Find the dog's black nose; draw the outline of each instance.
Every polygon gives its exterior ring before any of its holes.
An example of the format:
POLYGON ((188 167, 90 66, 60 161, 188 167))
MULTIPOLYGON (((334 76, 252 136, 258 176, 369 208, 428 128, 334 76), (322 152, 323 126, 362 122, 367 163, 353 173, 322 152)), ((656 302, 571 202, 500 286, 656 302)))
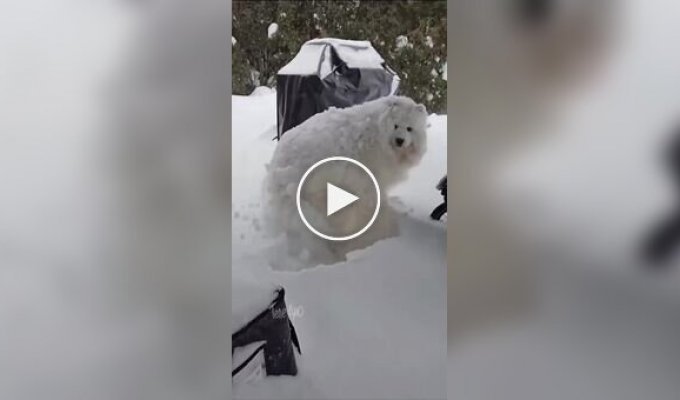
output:
POLYGON ((396 137, 395 142, 398 147, 401 147, 403 145, 404 141, 404 139, 402 138, 397 138, 396 137))

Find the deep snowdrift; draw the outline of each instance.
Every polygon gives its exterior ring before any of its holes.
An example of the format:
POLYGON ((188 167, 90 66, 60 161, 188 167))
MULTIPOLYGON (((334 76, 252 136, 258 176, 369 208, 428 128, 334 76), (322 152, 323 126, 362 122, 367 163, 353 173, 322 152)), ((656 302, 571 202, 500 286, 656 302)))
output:
MULTIPOLYGON (((401 236, 379 242, 364 250, 350 254, 348 262, 315 268, 295 273, 274 271, 269 267, 266 254, 275 244, 263 231, 261 201, 265 165, 270 159, 275 147, 276 95, 250 96, 234 96, 232 103, 233 205, 232 225, 233 233, 233 281, 283 285, 287 292, 287 303, 300 338, 303 354, 299 359, 300 374, 296 377, 269 378, 233 388, 236 398, 444 398, 446 362, 446 232, 444 224, 429 221, 429 213, 442 200, 435 186, 446 170, 446 117, 433 115, 429 119, 428 150, 420 165, 412 170, 409 179, 390 194, 390 204, 400 212, 401 236)), ((239 296, 255 296, 251 301, 258 302, 259 292, 239 291, 239 296)), ((232 309, 232 321, 244 319, 242 310, 232 309)), ((250 299, 233 299, 234 304, 248 304, 250 299)))

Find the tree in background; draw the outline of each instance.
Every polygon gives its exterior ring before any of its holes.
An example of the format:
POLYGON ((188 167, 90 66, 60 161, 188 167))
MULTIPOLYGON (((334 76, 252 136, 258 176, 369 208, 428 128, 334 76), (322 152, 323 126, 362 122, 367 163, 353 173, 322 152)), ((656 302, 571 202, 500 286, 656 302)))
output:
POLYGON ((276 72, 295 56, 303 43, 314 38, 331 37, 354 40, 368 40, 383 57, 388 65, 397 71, 401 79, 400 93, 426 105, 430 112, 446 113, 446 1, 409 1, 287 0, 283 1, 234 1, 232 26, 233 94, 249 95, 256 86, 275 86, 276 72))

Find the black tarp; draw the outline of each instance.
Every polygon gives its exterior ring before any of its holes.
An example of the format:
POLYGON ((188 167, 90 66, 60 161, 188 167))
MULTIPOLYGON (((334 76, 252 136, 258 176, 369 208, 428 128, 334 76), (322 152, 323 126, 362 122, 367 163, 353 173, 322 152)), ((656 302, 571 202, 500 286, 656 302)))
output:
POLYGON ((447 176, 445 175, 438 183, 436 186, 436 189, 439 190, 444 199, 443 203, 442 203, 435 208, 430 215, 432 219, 436 220, 440 220, 443 215, 447 213, 447 176))
POLYGON ((304 44, 298 56, 285 67, 280 70, 277 76, 277 136, 278 140, 288 130, 300 124, 310 117, 331 107, 343 108, 362 103, 395 93, 398 86, 399 79, 396 73, 386 65, 380 56, 368 42, 353 41, 334 39, 315 39, 304 44))
POLYGON ((264 351, 265 368, 266 375, 297 375, 297 367, 295 355, 295 349, 301 354, 300 346, 296 332, 291 321, 289 320, 285 300, 285 292, 284 288, 277 288, 274 299, 269 306, 247 324, 232 335, 232 354, 235 349, 256 342, 264 342, 247 360, 232 370, 232 377, 252 361, 259 352, 264 351))

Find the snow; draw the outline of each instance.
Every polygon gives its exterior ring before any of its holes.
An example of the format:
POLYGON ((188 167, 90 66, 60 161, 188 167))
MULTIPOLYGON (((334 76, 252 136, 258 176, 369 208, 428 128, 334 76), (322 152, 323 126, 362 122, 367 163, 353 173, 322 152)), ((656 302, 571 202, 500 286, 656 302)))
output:
POLYGON ((328 46, 333 46, 342 60, 344 60, 350 68, 365 68, 382 69, 383 58, 379 54, 368 41, 357 41, 329 38, 314 39, 304 43, 297 55, 285 66, 279 70, 278 75, 307 75, 318 74, 319 60, 324 60, 322 67, 322 76, 330 72, 330 56, 328 46))
POLYGON ((442 78, 446 81, 447 81, 447 67, 448 69, 447 63, 444 63, 443 68, 442 78))
POLYGON ((232 45, 236 45, 237 41, 232 35, 231 39, 232 45))
POLYGON ((271 39, 275 37, 278 31, 279 27, 277 23, 271 23, 268 27, 268 38, 271 39))
POLYGON ((265 95, 253 97, 234 96, 232 101, 233 119, 232 149, 234 169, 232 191, 234 217, 232 221, 233 282, 273 282, 285 287, 289 309, 298 310, 294 323, 301 341, 303 355, 298 358, 300 373, 297 377, 271 377, 234 387, 234 398, 444 398, 446 362, 446 225, 429 220, 429 213, 442 199, 434 187, 446 171, 446 116, 431 115, 427 152, 420 165, 411 171, 410 179, 392 192, 389 203, 400 212, 401 236, 379 242, 365 250, 351 254, 347 262, 295 272, 274 271, 269 267, 265 253, 276 244, 261 229, 261 193, 266 164, 271 158, 275 145, 276 95, 265 95))
POLYGON ((269 306, 274 299, 277 286, 272 282, 265 281, 264 279, 258 279, 240 274, 232 285, 232 303, 231 326, 232 331, 236 332, 269 306))
POLYGON ((431 36, 427 36, 425 42, 425 43, 428 47, 433 48, 434 46, 433 40, 431 36))
POLYGON ((404 35, 398 35, 395 41, 397 49, 401 49, 408 46, 408 47, 412 47, 412 46, 409 42, 407 37, 404 35))
POLYGON ((395 95, 397 92, 400 84, 400 80, 398 76, 395 74, 393 77, 392 83, 391 86, 391 90, 390 95, 395 95))
POLYGON ((317 69, 319 66, 319 62, 325 49, 325 46, 317 45, 310 45, 306 42, 301 48, 297 55, 287 64, 277 72, 280 75, 313 75, 318 73, 317 69))
POLYGON ((250 96, 261 96, 270 94, 275 93, 275 89, 265 86, 258 86, 251 92, 250 96))
MULTIPOLYGON (((236 375, 231 377, 235 385, 239 385, 243 383, 253 382, 258 380, 265 376, 264 365, 265 361, 263 351, 260 351, 254 359, 250 360, 242 370, 236 375)), ((257 341, 237 349, 236 349, 232 355, 232 368, 236 368, 246 362, 251 355, 261 346, 267 342, 263 341, 257 341)))

